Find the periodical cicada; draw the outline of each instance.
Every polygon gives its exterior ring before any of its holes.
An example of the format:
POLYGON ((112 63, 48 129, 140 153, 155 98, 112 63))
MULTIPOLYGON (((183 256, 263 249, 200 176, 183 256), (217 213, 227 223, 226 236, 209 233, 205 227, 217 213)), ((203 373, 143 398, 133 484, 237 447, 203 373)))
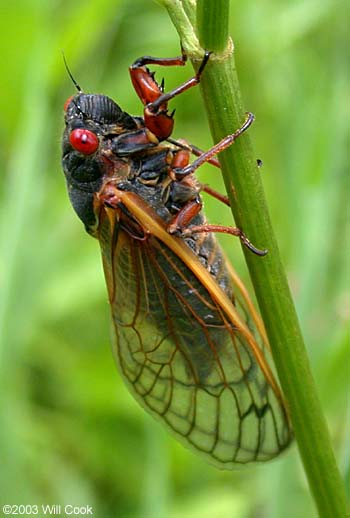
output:
POLYGON ((133 85, 144 106, 144 117, 131 116, 105 95, 85 94, 74 80, 78 93, 66 101, 65 108, 65 129, 63 139, 63 166, 72 205, 88 232, 100 242, 115 336, 113 348, 116 361, 123 378, 136 400, 185 445, 219 468, 232 469, 235 464, 269 460, 285 449, 291 441, 292 435, 288 414, 280 389, 266 359, 268 348, 263 326, 243 285, 226 259, 215 238, 214 232, 228 232, 238 236, 254 252, 263 256, 249 241, 240 229, 207 224, 203 213, 200 192, 204 190, 225 201, 224 197, 199 183, 193 172, 205 161, 215 162, 214 155, 228 146, 251 124, 253 117, 250 113, 241 128, 205 153, 171 138, 174 117, 166 111, 169 100, 198 83, 208 58, 207 53, 195 77, 166 94, 146 65, 184 65, 186 56, 168 59, 145 57, 138 59, 130 68, 133 85), (189 164, 190 150, 199 156, 189 164))

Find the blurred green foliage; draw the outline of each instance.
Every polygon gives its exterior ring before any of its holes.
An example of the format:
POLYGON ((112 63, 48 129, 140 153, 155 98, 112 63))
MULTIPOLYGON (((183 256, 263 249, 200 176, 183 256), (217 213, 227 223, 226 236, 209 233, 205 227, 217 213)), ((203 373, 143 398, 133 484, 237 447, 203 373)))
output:
MULTIPOLYGON (((295 445, 279 461, 225 473, 206 465, 170 438, 130 397, 115 368, 110 350, 109 312, 97 242, 87 236, 69 204, 60 165, 60 138, 63 127, 63 102, 75 91, 62 64, 62 48, 74 75, 85 91, 107 93, 132 114, 142 114, 142 107, 131 86, 126 67, 137 57, 145 54, 169 56, 179 54, 179 41, 164 9, 150 0, 83 2, 22 0, 0 7, 1 116, 0 179, 1 212, 0 303, 1 402, 0 411, 0 479, 1 503, 93 505, 95 517, 190 518, 307 517, 316 516, 295 445)), ((349 115, 346 100, 346 23, 341 2, 270 0, 258 3, 251 0, 231 5, 231 30, 235 43, 237 64, 246 105, 258 118, 251 132, 257 155, 264 162, 262 173, 272 216, 311 358, 312 365, 342 473, 349 480, 348 411, 349 377, 349 197, 350 187, 346 146, 349 115)), ((211 143, 198 90, 192 90, 171 103, 177 110, 174 137, 183 137, 206 149, 211 143)), ((191 68, 160 70, 157 77, 164 75, 169 89, 191 75, 191 68)), ((230 216, 215 201, 207 200, 208 220, 221 222, 230 216)), ((238 244, 224 238, 235 266, 247 278, 238 244)), ((199 173, 200 179, 220 189, 219 173, 208 166, 199 173)))

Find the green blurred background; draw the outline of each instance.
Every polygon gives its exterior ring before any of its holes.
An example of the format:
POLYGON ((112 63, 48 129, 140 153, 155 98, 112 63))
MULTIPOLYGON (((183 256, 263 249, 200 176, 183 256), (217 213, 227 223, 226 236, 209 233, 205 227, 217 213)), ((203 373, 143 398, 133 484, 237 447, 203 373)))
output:
MULTIPOLYGON (((109 313, 98 244, 88 236, 70 206, 60 165, 60 140, 63 127, 63 102, 75 91, 63 66, 61 48, 78 82, 86 92, 107 93, 132 114, 141 115, 142 107, 130 84, 127 67, 140 55, 173 56, 179 53, 179 41, 165 10, 154 2, 145 0, 56 1, 24 0, 0 7, 0 61, 1 65, 0 178, 1 213, 0 302, 1 399, 0 414, 0 479, 1 503, 92 505, 95 517, 186 518, 311 517, 316 515, 295 445, 278 461, 224 473, 203 463, 179 445, 143 412, 129 395, 118 374, 111 355, 109 313)), ((273 0, 259 1, 232 2, 230 23, 236 49, 236 60, 246 105, 258 118, 250 132, 257 156, 264 164, 261 170, 275 228, 305 336, 314 373, 341 471, 349 482, 348 411, 349 375, 348 321, 349 317, 349 177, 346 147, 348 124, 345 2, 273 0)), ((171 103, 177 110, 174 137, 183 137, 203 148, 209 148, 211 141, 199 93, 193 89, 171 103)), ((192 75, 191 66, 158 71, 158 78, 165 76, 168 89, 192 75)), ((229 238, 223 240, 237 269, 249 284, 238 243, 229 238)), ((230 221, 228 212, 209 199, 205 206, 211 222, 230 221)), ((201 179, 220 189, 217 170, 208 166, 199 173, 201 179)))

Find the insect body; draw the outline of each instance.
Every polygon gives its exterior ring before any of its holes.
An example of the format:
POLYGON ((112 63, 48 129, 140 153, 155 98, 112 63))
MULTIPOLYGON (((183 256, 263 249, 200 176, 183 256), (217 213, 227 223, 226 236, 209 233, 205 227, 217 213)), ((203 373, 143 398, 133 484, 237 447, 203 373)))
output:
POLYGON ((130 390, 143 407, 164 424, 183 443, 220 468, 231 469, 235 464, 272 459, 287 447, 292 437, 288 417, 280 390, 264 356, 265 346, 263 327, 244 288, 225 258, 212 231, 228 232, 240 237, 244 244, 260 255, 265 253, 255 249, 240 229, 208 225, 203 214, 200 191, 205 190, 192 173, 202 162, 214 160, 213 156, 233 142, 254 120, 249 115, 243 127, 189 164, 188 146, 176 141, 166 142, 172 131, 173 119, 166 109, 168 100, 197 83, 207 60, 207 54, 197 75, 166 95, 147 68, 146 64, 183 65, 185 57, 165 60, 147 57, 138 59, 130 69, 133 85, 145 106, 144 118, 130 116, 107 96, 79 93, 67 101, 65 108, 65 130, 63 140, 63 165, 72 204, 88 232, 100 241, 115 337, 113 349, 118 367, 130 390))

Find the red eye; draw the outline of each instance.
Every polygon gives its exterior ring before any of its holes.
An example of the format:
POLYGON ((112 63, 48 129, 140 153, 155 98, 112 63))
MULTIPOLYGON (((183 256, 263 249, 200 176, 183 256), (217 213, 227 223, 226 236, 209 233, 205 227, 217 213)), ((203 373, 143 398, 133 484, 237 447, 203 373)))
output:
POLYGON ((73 99, 74 95, 73 95, 68 98, 67 99, 64 104, 64 110, 66 113, 69 103, 70 105, 71 100, 73 99))
POLYGON ((99 145, 99 141, 97 135, 91 131, 86 129, 79 128, 75 129, 70 133, 69 140, 74 149, 82 153, 87 155, 92 154, 97 150, 99 145))

